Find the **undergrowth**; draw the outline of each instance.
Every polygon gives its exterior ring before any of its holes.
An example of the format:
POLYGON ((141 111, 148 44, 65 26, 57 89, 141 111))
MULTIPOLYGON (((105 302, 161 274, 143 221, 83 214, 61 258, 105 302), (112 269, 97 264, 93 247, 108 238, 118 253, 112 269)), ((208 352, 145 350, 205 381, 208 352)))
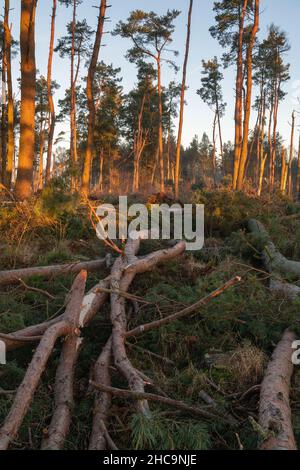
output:
MULTIPOLYGON (((136 413, 133 401, 114 398, 109 421, 109 432, 120 449, 239 449, 241 442, 245 449, 256 449, 260 438, 257 428, 259 391, 253 387, 260 384, 268 359, 286 327, 290 327, 300 334, 299 323, 300 299, 293 302, 271 295, 268 286, 268 274, 261 269, 259 251, 261 242, 247 234, 245 222, 250 216, 259 219, 266 225, 271 237, 285 255, 294 259, 300 259, 300 219, 285 217, 300 212, 299 206, 279 197, 264 201, 238 194, 194 192, 193 202, 205 203, 206 219, 206 240, 204 249, 160 266, 155 270, 135 279, 131 291, 147 300, 150 304, 140 305, 137 313, 127 301, 129 328, 175 312, 197 301, 232 277, 238 275, 242 277, 242 282, 190 316, 139 337, 128 339, 128 353, 133 363, 170 397, 198 407, 206 406, 199 393, 206 392, 215 402, 220 412, 233 414, 240 421, 237 429, 221 422, 204 421, 156 403, 151 403, 152 419, 147 420, 136 413)), ((66 196, 62 188, 45 190, 39 199, 27 205, 0 207, 0 234, 1 238, 0 269, 70 262, 104 256, 105 250, 91 229, 87 212, 78 199, 66 196)), ((19 284, 0 289, 0 332, 8 333, 42 321, 60 313, 74 276, 69 275, 49 280, 35 277, 27 281, 27 285, 42 290, 38 294, 19 284)), ((88 386, 90 368, 97 358, 111 331, 107 305, 83 333, 84 341, 76 371, 75 406, 70 433, 65 447, 70 450, 87 448, 92 419, 93 395, 88 386)), ((19 434, 18 439, 12 446, 18 449, 37 449, 51 419, 54 377, 60 351, 58 342, 19 434)), ((0 422, 4 419, 9 410, 15 390, 23 377, 35 347, 30 345, 8 354, 8 365, 0 366, 1 388, 11 393, 0 394, 0 422)), ((293 417, 297 441, 300 446, 299 373, 296 371, 292 393, 293 417)), ((158 242, 143 243, 141 252, 145 253, 160 247, 158 242)), ((89 274, 87 289, 97 282, 99 274, 89 274)), ((112 374, 113 385, 126 388, 127 384, 112 374)))

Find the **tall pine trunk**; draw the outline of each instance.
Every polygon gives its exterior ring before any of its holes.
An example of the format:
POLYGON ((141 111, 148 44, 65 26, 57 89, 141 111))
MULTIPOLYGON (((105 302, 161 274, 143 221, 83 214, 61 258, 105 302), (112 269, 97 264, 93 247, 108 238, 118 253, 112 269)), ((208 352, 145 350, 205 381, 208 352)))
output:
POLYGON ((99 55, 104 25, 107 4, 106 0, 101 0, 100 11, 98 19, 98 23, 94 46, 91 60, 88 72, 86 91, 89 111, 88 126, 87 148, 86 149, 83 173, 82 178, 81 192, 83 196, 87 197, 89 193, 90 187, 91 169, 93 152, 94 150, 94 140, 95 118, 96 113, 94 97, 94 77, 99 55))
POLYGON ((161 58, 159 54, 157 58, 157 78, 158 82, 157 86, 158 96, 158 109, 159 113, 158 136, 158 155, 160 174, 160 190, 163 194, 165 190, 165 176, 164 165, 163 142, 163 109, 162 98, 161 75, 161 58))
POLYGON ((252 90, 253 80, 253 72, 252 68, 253 64, 253 50, 256 36, 258 32, 259 26, 260 2, 259 0, 255 0, 254 24, 252 28, 249 42, 247 52, 247 59, 246 63, 247 75, 247 85, 246 89, 245 110, 244 116, 243 137, 241 153, 239 162, 239 166, 237 180, 237 189, 242 190, 244 181, 245 173, 245 168, 247 159, 248 151, 248 142, 250 121, 251 107, 252 90))
POLYGON ((235 136, 234 159, 233 184, 233 189, 236 189, 237 185, 237 182, 242 143, 242 129, 243 107, 243 53, 244 31, 244 26, 247 8, 248 4, 248 0, 244 0, 240 16, 239 27, 238 42, 237 65, 236 88, 235 118, 235 136))
MULTIPOLYGON (((7 151, 7 97, 6 93, 7 79, 7 57, 6 53, 7 45, 7 38, 6 34, 3 34, 2 39, 2 94, 1 117, 1 155, 0 182, 5 184, 6 167, 7 151)), ((8 19, 9 9, 7 9, 7 4, 5 4, 4 17, 4 24, 8 24, 8 19)))
POLYGON ((47 76, 47 91, 48 95, 49 117, 48 142, 47 156, 46 171, 46 182, 49 182, 51 175, 52 151, 53 147, 53 142, 55 126, 55 112, 54 101, 52 95, 52 67, 54 46, 55 32, 55 24, 57 4, 57 0, 53 0, 52 12, 51 23, 51 29, 50 40, 48 61, 47 76))
POLYGON ((19 150, 18 169, 15 189, 17 198, 21 200, 29 198, 32 193, 33 165, 35 138, 35 105, 36 83, 35 43, 35 20, 37 0, 21 0, 21 7, 20 38, 21 60, 21 98, 20 121, 20 137, 19 150))
POLYGON ((288 175, 288 193, 289 197, 292 197, 293 193, 293 186, 292 171, 292 167, 294 151, 294 140, 295 120, 295 113, 293 110, 292 117, 291 137, 290 148, 289 164, 288 175))
POLYGON ((175 198, 179 198, 180 165, 181 145, 183 126, 184 111, 185 101, 186 79, 187 67, 189 54, 190 42, 191 28, 191 24, 193 4, 193 0, 190 0, 189 10, 188 17, 187 34, 185 54, 183 69, 183 74, 181 88, 180 105, 179 122, 177 142, 176 150, 175 165, 175 198))

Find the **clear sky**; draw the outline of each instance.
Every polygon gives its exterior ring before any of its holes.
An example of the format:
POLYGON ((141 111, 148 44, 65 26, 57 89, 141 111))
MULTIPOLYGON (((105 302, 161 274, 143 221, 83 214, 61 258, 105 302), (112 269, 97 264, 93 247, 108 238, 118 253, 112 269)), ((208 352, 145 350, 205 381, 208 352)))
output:
MULTIPOLYGON (((187 145, 195 134, 201 135, 205 131, 210 135, 211 131, 212 113, 195 92, 200 87, 201 67, 201 61, 215 56, 221 57, 222 51, 217 42, 210 36, 209 27, 214 23, 213 0, 194 0, 194 6, 189 64, 187 78, 188 90, 186 95, 187 107, 186 105, 183 138, 183 144, 187 145)), ((297 107, 297 97, 300 92, 300 69, 299 50, 300 30, 299 26, 300 10, 300 0, 261 0, 261 14, 260 37, 265 37, 268 26, 273 22, 287 32, 292 49, 287 55, 287 60, 291 65, 291 81, 285 86, 288 94, 280 109, 278 127, 288 145, 290 129, 289 123, 293 108, 297 107)), ((106 31, 111 31, 120 19, 126 19, 132 9, 152 10, 158 13, 163 13, 169 8, 175 8, 182 12, 176 21, 176 30, 174 36, 173 48, 179 50, 179 55, 176 59, 178 65, 182 66, 185 42, 188 4, 189 0, 108 0, 112 7, 107 10, 112 22, 106 22, 106 31)), ((104 61, 122 69, 124 91, 126 92, 132 88, 136 80, 136 71, 134 66, 127 62, 124 56, 130 45, 130 41, 106 34, 104 40, 106 46, 101 48, 101 57, 104 61)), ((36 31, 36 57, 38 70, 46 76, 50 30, 51 0, 38 0, 36 31)), ((228 105, 225 117, 222 122, 224 141, 233 140, 234 126, 234 97, 235 71, 233 67, 224 71, 224 81, 223 85, 224 97, 228 105)), ((61 88, 55 95, 56 100, 64 95, 64 89, 69 86, 69 64, 67 60, 61 60, 56 53, 54 60, 53 69, 53 78, 60 84, 61 88)), ((83 0, 82 4, 78 9, 78 19, 86 18, 89 25, 95 29, 97 20, 97 11, 93 6, 100 4, 100 0, 83 0)), ((57 19, 56 38, 65 34, 66 23, 71 20, 71 10, 59 5, 57 19)), ((13 25, 13 33, 15 37, 19 37, 20 0, 11 0, 11 21, 13 25)), ((167 85, 170 80, 174 79, 174 73, 166 65, 163 72, 163 84, 167 85)), ((13 69, 15 80, 19 75, 19 58, 15 58, 13 69)), ((181 80, 181 71, 178 72, 177 81, 181 80)), ((297 121, 300 125, 300 116, 297 121)))

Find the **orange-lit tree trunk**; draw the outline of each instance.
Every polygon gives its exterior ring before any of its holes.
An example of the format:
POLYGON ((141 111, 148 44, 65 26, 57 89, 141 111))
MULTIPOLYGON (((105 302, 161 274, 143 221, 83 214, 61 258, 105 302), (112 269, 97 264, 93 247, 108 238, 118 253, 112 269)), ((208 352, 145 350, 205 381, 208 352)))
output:
POLYGON ((19 150, 18 169, 15 190, 17 198, 23 200, 29 198, 32 193, 33 163, 35 139, 35 105, 36 83, 35 43, 35 20, 37 0, 21 0, 21 7, 20 38, 21 60, 21 98, 20 121, 20 137, 19 150))
POLYGON ((107 4, 106 0, 101 0, 100 10, 96 35, 93 50, 92 56, 88 72, 86 91, 89 111, 88 126, 87 148, 86 149, 83 173, 82 178, 81 192, 83 196, 87 197, 90 189, 90 179, 92 159, 94 147, 94 139, 95 117, 96 111, 95 107, 94 90, 93 91, 94 83, 94 79, 95 71, 99 55, 104 25, 107 4))
POLYGON ((285 148, 282 148, 282 156, 281 173, 280 190, 283 195, 286 193, 287 175, 287 170, 288 170, 286 158, 286 153, 287 153, 285 148))
POLYGON ((162 97, 161 74, 161 57, 160 52, 157 57, 157 76, 158 106, 159 115, 158 136, 158 156, 160 172, 160 190, 163 194, 165 190, 165 177, 164 164, 163 141, 163 110, 162 97))
POLYGON ((256 36, 258 32, 259 26, 260 4, 260 0, 255 0, 254 23, 252 28, 249 42, 247 50, 247 58, 246 62, 247 76, 247 82, 245 104, 244 122, 243 131, 243 137, 241 153, 239 161, 239 167, 237 179, 237 189, 242 190, 244 181, 245 173, 245 167, 247 159, 248 149, 248 143, 249 131, 251 108, 252 89, 253 81, 253 73, 252 69, 253 59, 253 50, 256 36))
POLYGON ((189 53, 190 44, 191 26, 192 14, 193 4, 193 0, 190 0, 189 10, 188 17, 187 34, 185 54, 183 69, 183 74, 181 88, 180 105, 179 122, 177 142, 176 150, 175 165, 175 198, 179 198, 180 165, 181 145, 183 126, 184 111, 185 101, 186 79, 187 68, 189 53))
POLYGON ((73 0, 73 10, 72 33, 71 60, 71 99, 70 122, 70 147, 71 169, 71 188, 73 191, 77 189, 77 137, 76 114, 76 77, 77 73, 75 71, 75 41, 76 27, 77 5, 77 0, 73 0))
POLYGON ((290 148, 289 164, 288 173, 288 193, 289 197, 292 197, 293 193, 293 188, 292 171, 292 167, 294 151, 294 140, 295 120, 295 113, 293 110, 292 117, 291 137, 290 148))
POLYGON ((241 152, 242 140, 242 128, 243 106, 243 53, 244 31, 244 26, 247 8, 248 4, 248 0, 243 0, 242 10, 240 16, 239 27, 238 42, 237 65, 236 88, 235 118, 235 137, 234 160, 233 183, 233 189, 236 189, 237 185, 237 181, 238 175, 241 152))
POLYGON ((51 29, 50 40, 48 61, 47 78, 48 101, 49 111, 49 118, 48 141, 47 157, 46 170, 46 182, 49 182, 51 175, 52 151, 53 147, 53 142, 55 126, 55 112, 54 101, 52 95, 52 67, 54 46, 55 32, 55 24, 57 5, 57 0, 53 0, 52 12, 51 23, 51 29))

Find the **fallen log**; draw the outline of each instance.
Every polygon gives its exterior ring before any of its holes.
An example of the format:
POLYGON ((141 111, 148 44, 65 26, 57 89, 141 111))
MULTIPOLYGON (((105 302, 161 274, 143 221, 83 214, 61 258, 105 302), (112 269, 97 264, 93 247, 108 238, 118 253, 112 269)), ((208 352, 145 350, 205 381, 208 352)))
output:
MULTIPOLYGON (((137 273, 143 273, 152 269, 159 263, 175 258, 184 252, 186 247, 185 243, 181 241, 171 248, 157 251, 150 254, 142 258, 136 256, 140 246, 140 242, 143 235, 142 233, 138 239, 133 239, 129 237, 125 247, 124 256, 120 256, 115 262, 112 268, 111 275, 111 321, 113 326, 112 335, 112 347, 115 365, 128 382, 130 389, 136 392, 144 393, 144 381, 141 376, 131 363, 127 356, 125 342, 127 323, 125 308, 125 297, 117 292, 127 292, 130 285, 135 277, 137 273)), ((146 417, 150 417, 150 412, 148 404, 146 400, 142 399, 137 402, 138 411, 146 417)))
POLYGON ((283 256, 270 239, 268 233, 262 223, 254 219, 250 219, 248 222, 248 227, 251 233, 262 237, 265 243, 261 254, 263 263, 266 270, 271 273, 276 272, 281 274, 290 278, 299 279, 300 277, 300 262, 292 260, 288 260, 285 256, 283 256))
POLYGON ((266 436, 260 449, 267 450, 296 450, 296 444, 293 431, 291 419, 291 411, 289 401, 290 384, 293 371, 292 356, 293 351, 292 344, 296 337, 292 331, 286 330, 281 340, 274 351, 268 366, 261 386, 259 410, 259 423, 266 436))
POLYGON ((69 301, 64 314, 61 320, 47 329, 35 352, 26 372, 21 384, 18 388, 11 408, 0 430, 0 450, 6 450, 9 446, 16 436, 30 405, 40 380, 41 376, 44 371, 55 344, 59 337, 70 335, 79 336, 79 317, 83 298, 87 275, 87 271, 81 271, 77 276, 73 284, 70 294, 69 301))
MULTIPOLYGON (((111 404, 111 394, 103 391, 98 391, 95 398, 92 429, 89 444, 89 450, 106 450, 109 446, 107 441, 106 428, 107 415, 111 404)), ((94 383, 110 386, 111 384, 109 367, 111 362, 111 354, 112 338, 110 337, 97 360, 93 369, 93 374, 94 383)))
POLYGON ((280 294, 284 296, 287 299, 292 301, 298 298, 300 293, 300 287, 294 284, 289 283, 273 279, 272 280, 271 278, 269 287, 272 292, 276 294, 280 294))
POLYGON ((107 267, 107 262, 106 258, 97 260, 80 262, 61 265, 44 266, 40 267, 35 267, 20 269, 4 271, 0 271, 0 285, 5 285, 17 283, 21 280, 27 279, 34 276, 40 276, 46 279, 62 275, 73 274, 78 274, 80 271, 85 270, 89 272, 93 272, 103 268, 107 267))

